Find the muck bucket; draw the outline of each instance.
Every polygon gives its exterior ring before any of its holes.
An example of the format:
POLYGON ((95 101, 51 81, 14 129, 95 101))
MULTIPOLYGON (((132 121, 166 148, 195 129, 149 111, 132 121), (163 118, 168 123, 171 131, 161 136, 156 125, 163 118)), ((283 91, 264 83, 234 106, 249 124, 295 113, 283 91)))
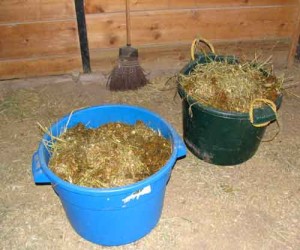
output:
POLYGON ((45 134, 42 141, 33 156, 32 161, 32 171, 34 180, 36 184, 51 184, 54 190, 59 197, 61 201, 68 219, 77 233, 85 239, 98 244, 110 246, 127 244, 137 240, 149 233, 158 223, 162 210, 166 185, 171 174, 171 171, 177 159, 186 155, 186 149, 182 140, 172 127, 158 115, 145 109, 133 106, 121 105, 104 105, 82 109, 74 112, 62 118, 49 129, 49 133, 54 136, 58 136, 63 132, 65 128, 70 128, 79 123, 83 123, 90 128, 96 128, 107 123, 116 122, 126 123, 131 125, 138 121, 142 121, 149 127, 161 133, 161 135, 170 140, 172 144, 172 154, 167 162, 158 172, 143 180, 130 185, 114 188, 92 188, 84 187, 72 184, 63 180, 54 174, 48 166, 50 155, 45 145, 45 141, 51 140, 50 136, 45 134))
MULTIPOLYGON (((197 157, 209 163, 220 165, 235 165, 244 162, 252 157, 257 150, 265 132, 267 125, 272 121, 276 120, 276 110, 280 107, 282 99, 282 95, 278 96, 275 103, 276 106, 273 110, 270 106, 265 105, 260 108, 253 109, 250 121, 250 113, 230 112, 224 111, 210 107, 198 102, 186 93, 181 84, 178 84, 178 93, 182 99, 183 127, 183 135, 185 143, 189 150, 197 157)), ((222 62, 225 60, 234 63, 239 63, 235 57, 216 56, 213 52, 206 54, 198 54, 197 58, 185 66, 180 73, 187 75, 194 69, 197 64, 205 64, 214 61, 218 61, 222 62)))

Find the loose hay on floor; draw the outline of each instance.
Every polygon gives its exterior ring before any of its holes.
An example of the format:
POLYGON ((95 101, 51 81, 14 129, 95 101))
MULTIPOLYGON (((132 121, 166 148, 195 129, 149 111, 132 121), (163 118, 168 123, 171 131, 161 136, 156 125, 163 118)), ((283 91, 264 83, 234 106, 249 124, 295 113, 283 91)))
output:
MULTIPOLYGON (((158 225, 149 235, 134 243, 119 247, 112 247, 113 250, 154 249, 298 249, 300 244, 299 234, 300 202, 299 182, 300 184, 300 162, 299 158, 300 136, 298 122, 300 118, 300 100, 292 95, 286 97, 281 109, 283 124, 281 132, 277 138, 269 143, 262 143, 261 148, 251 160, 241 165, 230 168, 216 167, 201 161, 189 153, 186 158, 178 162, 172 172, 172 176, 167 187, 162 216, 158 225), (231 185, 237 192, 227 193, 221 188, 221 184, 231 185)), ((67 219, 58 198, 54 195, 51 187, 45 185, 43 188, 34 186, 30 169, 31 157, 40 139, 40 133, 34 125, 37 120, 45 124, 50 124, 72 109, 102 103, 128 102, 133 105, 142 105, 158 113, 173 124, 177 131, 181 132, 182 126, 180 101, 173 102, 174 91, 160 91, 160 86, 150 84, 139 90, 112 94, 105 89, 105 83, 81 86, 66 82, 59 84, 51 84, 40 94, 42 102, 37 114, 32 114, 20 124, 17 116, 8 115, 6 123, 1 122, 0 191, 1 202, 0 211, 1 217, 0 228, 1 236, 0 249, 79 249, 101 249, 101 247, 84 240, 75 233, 67 219), (50 120, 45 119, 48 113, 54 113, 50 120), (163 101, 158 105, 152 98, 163 101)), ((296 82, 300 81, 300 66, 298 62, 286 76, 293 74, 296 82)), ((300 95, 300 87, 291 89, 296 95, 300 95)), ((40 88, 33 88, 40 93, 40 88)), ((36 78, 42 82, 44 78, 36 78)))
POLYGON ((279 94, 281 90, 283 80, 277 78, 273 75, 264 71, 262 65, 257 63, 249 62, 234 64, 225 60, 224 62, 213 61, 203 64, 197 64, 188 76, 181 74, 179 78, 179 82, 183 87, 189 96, 193 97, 197 101, 204 104, 224 111, 249 112, 250 105, 254 99, 267 99, 274 102, 279 94))
POLYGON ((39 108, 42 102, 42 101, 39 95, 39 92, 31 89, 18 89, 13 91, 9 91, 3 95, 4 96, 0 98, 0 115, 7 116, 16 117, 20 119, 35 115, 35 114, 39 108))
POLYGON ((123 186, 134 183, 148 177, 158 171, 167 161, 170 157, 171 153, 171 143, 166 139, 148 127, 142 122, 138 121, 135 125, 129 125, 121 123, 111 123, 101 126, 96 129, 89 129, 80 123, 74 127, 67 130, 54 143, 51 148, 52 154, 49 165, 53 172, 61 178, 71 183, 88 187, 99 187, 103 188, 123 186))

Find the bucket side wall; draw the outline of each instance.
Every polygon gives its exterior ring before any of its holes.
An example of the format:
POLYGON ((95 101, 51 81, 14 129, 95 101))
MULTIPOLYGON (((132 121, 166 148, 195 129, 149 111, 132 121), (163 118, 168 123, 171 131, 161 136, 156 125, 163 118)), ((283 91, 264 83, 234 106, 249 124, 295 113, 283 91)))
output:
POLYGON ((165 188, 163 188, 155 195, 153 195, 151 199, 143 200, 141 197, 137 205, 126 208, 111 210, 104 210, 100 211, 98 210, 84 209, 67 202, 62 201, 65 212, 72 226, 79 235, 88 240, 97 244, 112 246, 126 244, 138 240, 147 234, 155 227, 159 220, 162 211, 165 192, 165 188))
POLYGON ((187 146, 193 154, 207 162, 219 165, 233 165, 241 163, 247 160, 253 156, 257 150, 261 140, 265 131, 265 127, 261 128, 253 127, 249 120, 245 119, 237 119, 226 117, 216 116, 204 111, 196 105, 191 106, 192 113, 192 117, 189 111, 189 105, 187 101, 183 99, 183 123, 184 139, 187 146))
POLYGON ((172 166, 158 179, 154 181, 150 176, 149 182, 144 185, 142 181, 135 187, 137 188, 129 189, 123 188, 121 187, 117 189, 117 192, 110 192, 105 190, 95 189, 95 192, 91 192, 79 193, 74 190, 74 192, 64 188, 64 186, 60 185, 54 186, 54 189, 63 203, 73 205, 80 208, 84 210, 92 210, 101 211, 105 210, 109 211, 122 209, 126 209, 130 207, 134 207, 139 205, 145 201, 155 199, 155 197, 159 197, 164 191, 171 174, 172 166))

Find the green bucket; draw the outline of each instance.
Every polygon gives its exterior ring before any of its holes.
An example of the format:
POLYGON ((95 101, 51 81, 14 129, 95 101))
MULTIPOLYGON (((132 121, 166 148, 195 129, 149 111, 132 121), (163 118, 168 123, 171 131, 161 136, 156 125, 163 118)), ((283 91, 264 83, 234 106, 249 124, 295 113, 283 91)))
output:
MULTIPOLYGON (((264 134, 267 126, 256 127, 250 121, 248 113, 231 112, 223 111, 209 107, 198 102, 188 95, 179 83, 178 85, 178 92, 182 100, 183 126, 183 137, 186 145, 193 154, 206 162, 218 165, 234 165, 242 163, 248 160, 256 153, 264 134)), ((188 75, 194 69, 197 64, 202 63, 208 63, 212 61, 227 61, 233 63, 239 63, 235 57, 226 56, 218 56, 210 53, 206 55, 199 55, 196 60, 192 61, 183 68, 181 74, 188 75)), ((253 112, 254 123, 257 125, 276 120, 276 114, 267 104, 262 107, 254 109, 253 112)), ((282 101, 282 95, 279 95, 275 103, 278 110, 282 101)))

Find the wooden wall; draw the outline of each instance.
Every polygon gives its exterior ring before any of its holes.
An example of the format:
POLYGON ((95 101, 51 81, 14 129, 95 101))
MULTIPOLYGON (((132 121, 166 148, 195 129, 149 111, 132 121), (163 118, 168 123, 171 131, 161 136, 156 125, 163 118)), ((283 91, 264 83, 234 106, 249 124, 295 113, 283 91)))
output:
MULTIPOLYGON (((294 35, 299 36, 298 26, 299 22, 299 0, 186 0, 131 0, 132 10, 131 16, 132 26, 132 45, 139 48, 141 63, 146 69, 174 67, 181 68, 190 58, 189 47, 195 36, 199 35, 212 41, 218 54, 233 54, 253 58, 255 53, 261 54, 265 57, 273 56, 274 64, 279 67, 287 66, 288 60, 292 61, 294 53, 291 52, 296 43, 294 35)), ((118 56, 116 48, 125 44, 125 27, 124 0, 86 0, 86 15, 92 70, 103 70, 111 68, 118 56)))
POLYGON ((82 71, 81 61, 77 31, 77 27, 74 3, 72 0, 0 0, 0 79, 11 78, 17 78, 30 76, 43 75, 60 74, 73 71, 82 71))
MULTIPOLYGON (((272 55, 275 66, 282 68, 293 61, 298 41, 300 30, 300 0, 151 0, 131 0, 132 44, 139 49, 141 63, 146 70, 175 68, 180 69, 190 58, 190 45, 195 36, 201 36, 210 40, 215 46, 217 53, 253 57, 255 53, 268 57, 272 55)), ((0 79, 15 78, 42 75, 60 74, 75 71, 82 71, 82 67, 74 0, 0 0, 0 79)), ((115 64, 118 57, 118 48, 126 44, 125 26, 125 0, 85 0, 85 8, 90 57, 92 71, 100 71, 109 72, 115 64)))

